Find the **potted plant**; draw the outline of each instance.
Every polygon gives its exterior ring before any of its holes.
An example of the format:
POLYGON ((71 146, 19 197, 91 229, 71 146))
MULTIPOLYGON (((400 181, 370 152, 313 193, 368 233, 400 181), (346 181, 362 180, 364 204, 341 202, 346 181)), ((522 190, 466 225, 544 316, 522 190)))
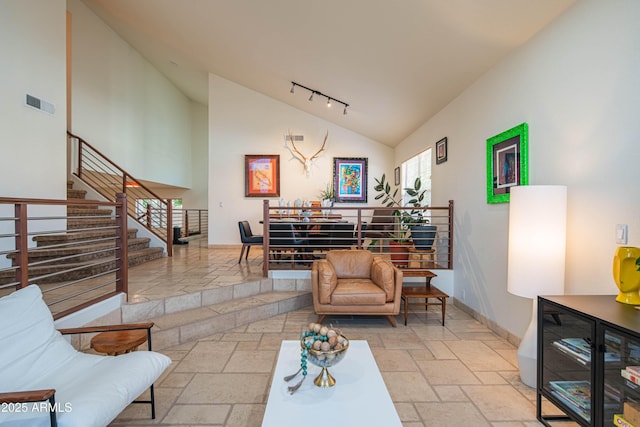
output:
POLYGON ((373 189, 378 193, 374 198, 387 207, 394 207, 398 208, 409 207, 414 209, 397 209, 392 212, 398 219, 398 229, 393 239, 390 243, 391 258, 398 266, 407 266, 409 247, 416 246, 432 245, 435 237, 435 226, 426 224, 430 221, 425 217, 423 209, 426 189, 422 189, 422 183, 419 177, 415 179, 413 187, 405 187, 404 189, 411 198, 404 207, 401 196, 398 196, 399 188, 392 189, 384 173, 380 179, 375 178, 376 184, 373 189), (410 239, 414 240, 413 245, 410 239))

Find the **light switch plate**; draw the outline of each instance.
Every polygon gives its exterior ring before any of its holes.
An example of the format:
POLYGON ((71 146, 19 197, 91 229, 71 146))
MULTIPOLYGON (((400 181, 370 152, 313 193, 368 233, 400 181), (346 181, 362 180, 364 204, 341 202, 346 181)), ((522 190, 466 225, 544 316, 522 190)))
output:
POLYGON ((628 228, 627 224, 617 224, 616 227, 616 243, 619 244, 623 244, 623 245, 627 244, 628 238, 627 239, 628 232, 628 228))

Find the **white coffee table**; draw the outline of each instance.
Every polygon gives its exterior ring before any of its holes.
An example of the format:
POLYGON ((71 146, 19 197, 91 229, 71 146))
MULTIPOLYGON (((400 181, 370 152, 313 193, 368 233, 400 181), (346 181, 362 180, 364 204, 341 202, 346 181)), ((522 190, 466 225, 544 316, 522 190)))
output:
POLYGON ((336 381, 335 387, 321 388, 314 385, 313 381, 322 369, 309 363, 308 374, 302 386, 292 395, 288 394, 287 387, 298 382, 302 378, 302 374, 288 383, 284 382, 283 377, 297 371, 300 365, 300 348, 299 341, 282 341, 262 425, 262 427, 273 427, 300 426, 311 427, 370 426, 401 427, 402 425, 367 342, 356 340, 350 342, 348 352, 343 360, 329 370, 336 381))

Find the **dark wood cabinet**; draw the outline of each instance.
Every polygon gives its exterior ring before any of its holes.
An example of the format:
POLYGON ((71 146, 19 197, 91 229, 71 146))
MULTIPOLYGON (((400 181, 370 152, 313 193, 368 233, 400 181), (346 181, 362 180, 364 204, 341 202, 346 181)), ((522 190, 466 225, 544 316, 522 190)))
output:
POLYGON ((569 295, 538 298, 538 356, 537 383, 537 419, 546 426, 559 425, 559 421, 572 421, 583 426, 608 426, 625 424, 614 419, 620 416, 636 427, 640 427, 640 423, 632 424, 629 419, 634 416, 635 408, 640 408, 640 375, 634 376, 634 366, 640 368, 640 312, 630 305, 618 303, 612 295, 569 295))

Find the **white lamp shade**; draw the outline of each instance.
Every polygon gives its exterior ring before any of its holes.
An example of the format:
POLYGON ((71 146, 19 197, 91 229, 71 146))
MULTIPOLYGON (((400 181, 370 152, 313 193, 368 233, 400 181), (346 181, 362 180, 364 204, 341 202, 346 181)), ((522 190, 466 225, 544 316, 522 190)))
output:
POLYGON ((518 186, 511 189, 510 198, 508 255, 508 291, 515 295, 533 299, 539 295, 556 295, 564 293, 565 258, 566 246, 566 204, 567 190, 565 186, 518 186))

